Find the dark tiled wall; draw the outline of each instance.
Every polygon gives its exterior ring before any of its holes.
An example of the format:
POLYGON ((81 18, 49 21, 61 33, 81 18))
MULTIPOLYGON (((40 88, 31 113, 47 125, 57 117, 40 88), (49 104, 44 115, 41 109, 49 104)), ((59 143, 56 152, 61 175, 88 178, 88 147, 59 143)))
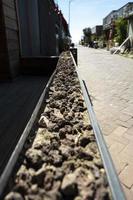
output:
POLYGON ((15 77, 19 72, 19 45, 18 32, 18 28, 16 12, 15 1, 13 0, 0 0, 0 43, 0 79, 11 78, 15 77))

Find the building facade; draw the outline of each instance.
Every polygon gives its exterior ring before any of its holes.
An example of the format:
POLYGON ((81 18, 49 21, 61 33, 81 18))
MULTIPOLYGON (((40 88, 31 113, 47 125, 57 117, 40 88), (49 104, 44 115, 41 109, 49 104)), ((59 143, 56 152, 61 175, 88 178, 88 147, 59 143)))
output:
POLYGON ((53 0, 0 0, 0 44, 1 42, 0 49, 0 64, 1 62, 0 71, 0 79, 11 78, 15 77, 16 75, 20 73, 20 61, 22 57, 33 57, 58 56, 63 49, 60 43, 66 37, 70 37, 67 23, 58 7, 53 0))
MULTIPOLYGON (((133 44, 132 40, 133 42, 132 25, 133 27, 132 23, 133 24, 132 20, 133 12, 133 2, 130 2, 128 3, 117 10, 114 10, 107 15, 103 20, 103 30, 106 37, 106 40, 110 42, 110 44, 112 39, 113 39, 115 32, 115 20, 117 20, 119 18, 123 18, 128 20, 128 33, 127 38, 130 34, 130 42, 131 48, 133 44)), ((111 43, 110 45, 112 45, 111 43)))
POLYGON ((124 18, 126 18, 132 14, 133 14, 133 2, 130 2, 128 3, 122 7, 117 10, 114 10, 109 13, 103 20, 103 30, 109 29, 111 27, 112 23, 112 22, 121 17, 124 18))
POLYGON ((53 0, 17 0, 18 13, 19 19, 20 32, 21 50, 23 56, 48 56, 59 55, 60 51, 59 45, 60 41, 59 41, 63 36, 62 31, 64 34, 64 23, 63 23, 65 20, 61 12, 58 8, 58 7, 53 0))
POLYGON ((91 34, 95 36, 97 38, 101 36, 102 36, 103 30, 103 26, 102 25, 98 25, 94 27, 91 29, 91 34))

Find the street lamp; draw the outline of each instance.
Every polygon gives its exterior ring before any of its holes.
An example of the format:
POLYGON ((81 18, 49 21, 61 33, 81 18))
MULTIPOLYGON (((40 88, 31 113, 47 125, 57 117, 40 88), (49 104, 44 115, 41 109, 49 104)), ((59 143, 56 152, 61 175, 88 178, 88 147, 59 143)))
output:
POLYGON ((75 0, 69 0, 69 13, 68 20, 69 30, 70 32, 70 10, 71 2, 75 0))

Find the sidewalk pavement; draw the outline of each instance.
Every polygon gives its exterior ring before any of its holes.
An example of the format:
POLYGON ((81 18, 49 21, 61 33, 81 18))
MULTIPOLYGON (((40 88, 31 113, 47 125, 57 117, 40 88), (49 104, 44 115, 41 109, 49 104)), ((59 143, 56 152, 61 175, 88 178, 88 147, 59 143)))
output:
POLYGON ((46 76, 34 76, 27 75, 18 77, 17 78, 10 82, 1 82, 0 85, 0 176, 1 174, 17 143, 21 136, 23 131, 27 124, 40 97, 49 79, 49 76, 45 77, 46 76))
POLYGON ((123 57, 119 55, 112 55, 106 50, 93 49, 85 47, 78 47, 79 69, 82 79, 85 80, 94 105, 94 110, 101 128, 104 135, 105 140, 111 154, 113 160, 121 183, 126 195, 127 200, 133 200, 133 59, 123 57))

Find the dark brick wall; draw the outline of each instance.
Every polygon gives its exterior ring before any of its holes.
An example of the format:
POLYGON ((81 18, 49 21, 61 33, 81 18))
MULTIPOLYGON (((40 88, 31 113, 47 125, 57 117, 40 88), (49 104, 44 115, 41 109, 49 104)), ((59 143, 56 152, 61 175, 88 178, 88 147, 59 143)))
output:
POLYGON ((0 66, 0 79, 8 78, 12 78, 16 76, 19 72, 19 45, 18 28, 17 21, 16 10, 15 1, 13 0, 0 0, 0 24, 1 29, 0 32, 0 44, 3 44, 1 45, 0 46, 0 56, 0 63, 2 63, 0 66))

